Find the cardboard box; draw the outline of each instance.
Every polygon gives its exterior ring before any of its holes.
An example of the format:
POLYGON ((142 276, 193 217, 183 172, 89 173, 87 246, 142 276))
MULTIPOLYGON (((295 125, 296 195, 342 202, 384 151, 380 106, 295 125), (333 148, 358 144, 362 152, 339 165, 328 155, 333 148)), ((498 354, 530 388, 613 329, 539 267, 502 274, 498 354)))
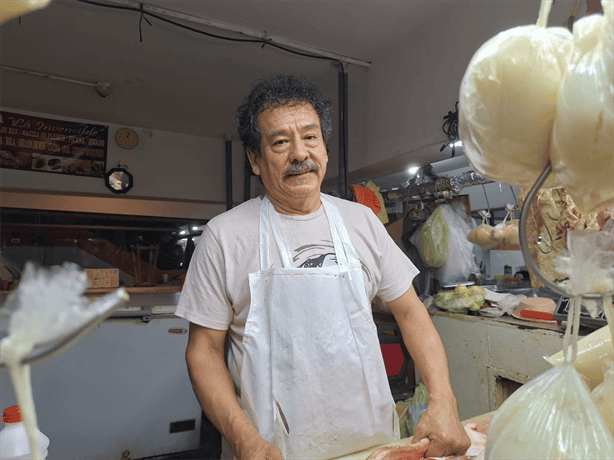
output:
POLYGON ((119 269, 85 269, 86 275, 87 273, 90 288, 115 288, 119 287, 119 269))

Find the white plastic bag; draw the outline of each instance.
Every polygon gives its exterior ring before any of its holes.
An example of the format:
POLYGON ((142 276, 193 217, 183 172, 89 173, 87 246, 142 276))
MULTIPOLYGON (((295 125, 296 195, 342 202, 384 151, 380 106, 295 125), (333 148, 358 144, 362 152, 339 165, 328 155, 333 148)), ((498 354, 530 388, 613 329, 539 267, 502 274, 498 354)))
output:
POLYGON ((564 363, 540 375, 517 390, 506 400, 496 412, 489 427, 485 452, 485 460, 524 459, 540 460, 561 459, 602 459, 611 458, 614 451, 614 440, 580 375, 572 365, 576 357, 580 310, 580 298, 573 298, 570 305, 567 329, 564 342, 564 363), (567 353, 571 340, 571 356, 567 353))
POLYGON ((550 156, 556 181, 564 187, 582 213, 592 213, 609 204, 614 203, 614 181, 612 176, 614 168, 614 3, 610 0, 601 0, 605 15, 597 14, 584 17, 574 24, 573 35, 576 50, 570 68, 562 82, 558 96, 557 111, 553 129, 552 144, 550 156))
POLYGON ((487 223, 487 218, 490 217, 490 213, 484 210, 478 211, 482 218, 482 223, 475 228, 471 230, 468 236, 469 241, 479 246, 484 251, 490 250, 499 244, 494 238, 493 233, 493 227, 487 223))
MULTIPOLYGON (((574 48, 572 36, 568 29, 557 27, 546 28, 547 21, 552 1, 542 1, 537 24, 517 27, 501 32, 482 45, 472 58, 461 83, 459 105, 459 128, 465 153, 474 170, 488 178, 508 184, 531 187, 549 162, 548 149, 554 120, 559 89, 574 48)), ((551 175, 544 187, 552 187, 557 185, 551 175)))
POLYGON ((607 369, 603 376, 603 381, 591 392, 591 396, 602 416, 611 433, 614 435, 614 364, 611 360, 606 363, 607 369))
MULTIPOLYGON (((605 326, 584 337, 577 342, 577 357, 573 364, 576 369, 583 377, 591 391, 603 381, 603 363, 609 360, 614 360, 614 349, 611 336, 608 327, 605 326)), ((564 362, 563 353, 564 352, 560 351, 546 359, 553 365, 557 366, 564 362)))
POLYGON ((475 225, 474 221, 452 206, 448 205, 442 205, 437 209, 441 209, 446 222, 448 226, 449 242, 449 256, 447 260, 439 269, 436 274, 436 278, 442 286, 462 283, 467 281, 472 273, 479 273, 479 269, 474 252, 474 245, 468 240, 468 236, 472 229, 472 225, 475 225))

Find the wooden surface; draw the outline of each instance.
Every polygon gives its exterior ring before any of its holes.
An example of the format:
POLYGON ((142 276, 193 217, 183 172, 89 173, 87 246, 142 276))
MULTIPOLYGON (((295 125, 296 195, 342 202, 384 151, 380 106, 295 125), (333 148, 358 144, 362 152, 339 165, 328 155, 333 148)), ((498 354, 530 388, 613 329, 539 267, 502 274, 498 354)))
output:
MULTIPOLYGON (((356 453, 334 459, 332 460, 364 460, 376 450, 382 447, 389 446, 394 446, 408 444, 412 443, 412 437, 393 442, 373 447, 363 451, 357 452, 356 453)), ((490 422, 494 416, 494 412, 490 412, 462 421, 462 425, 464 426, 470 423, 476 423, 478 426, 478 431, 482 433, 487 433, 490 422)))
MULTIPOLYGON (((166 293, 181 292, 181 285, 155 285, 153 286, 122 286, 128 294, 135 293, 166 293)), ((91 288, 86 290, 85 294, 105 294, 114 291, 119 288, 91 288)))

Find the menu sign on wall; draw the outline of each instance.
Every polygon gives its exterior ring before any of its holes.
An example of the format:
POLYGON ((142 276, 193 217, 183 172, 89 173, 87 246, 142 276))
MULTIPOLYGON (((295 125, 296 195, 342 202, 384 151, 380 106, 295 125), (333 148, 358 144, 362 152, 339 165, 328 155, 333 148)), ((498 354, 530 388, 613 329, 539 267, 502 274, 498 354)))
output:
POLYGON ((48 172, 95 177, 104 177, 106 169, 108 126, 55 120, 0 111, 0 167, 20 170, 48 172))

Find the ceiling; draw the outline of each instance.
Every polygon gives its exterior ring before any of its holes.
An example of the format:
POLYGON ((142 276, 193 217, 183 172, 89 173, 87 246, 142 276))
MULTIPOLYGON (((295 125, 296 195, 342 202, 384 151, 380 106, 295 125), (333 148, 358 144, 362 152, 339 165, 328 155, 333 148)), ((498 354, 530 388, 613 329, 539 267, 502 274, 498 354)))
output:
MULTIPOLYGON (((320 86, 328 99, 337 100, 338 70, 332 61, 299 56, 259 43, 243 43, 220 40, 172 25, 150 15, 143 20, 138 9, 139 2, 132 0, 96 0, 100 4, 123 8, 119 9, 86 4, 78 0, 54 0, 45 8, 0 25, 0 64, 69 78, 111 83, 112 93, 103 99, 92 88, 4 70, 0 72, 0 106, 90 120, 96 122, 120 124, 216 138, 233 136, 236 131, 234 117, 236 109, 254 81, 259 78, 276 73, 302 74, 320 86)), ((144 0, 147 7, 159 7, 248 29, 263 37, 280 37, 312 47, 377 65, 379 59, 407 44, 412 30, 459 7, 477 5, 476 0, 398 0, 360 1, 352 0, 316 1, 289 0, 279 1, 245 0, 144 0)), ((252 38, 245 35, 181 19, 173 20, 202 31, 232 38, 252 38)), ((354 64, 346 64, 350 79, 350 93, 357 81, 362 82, 364 90, 369 68, 354 64)), ((576 0, 556 0, 564 7, 552 11, 560 15, 550 23, 563 25, 576 0)), ((530 3, 538 4, 538 0, 505 0, 491 5, 530 3)))
MULTIPOLYGON (((0 102, 4 106, 106 122, 213 137, 234 135, 234 112, 255 79, 275 73, 288 72, 304 75, 319 85, 329 99, 337 100, 337 70, 332 61, 302 57, 256 43, 242 43, 219 40, 171 25, 151 16, 141 22, 137 2, 128 0, 101 0, 97 2, 124 8, 114 9, 82 3, 77 0, 55 0, 47 7, 0 26, 0 64, 78 79, 111 83, 112 93, 103 100, 89 88, 67 83, 37 82, 41 93, 31 94, 29 80, 41 78, 2 71, 2 90, 0 102)), ((414 28, 457 1, 290 1, 258 1, 146 0, 145 4, 250 29, 257 33, 283 38, 341 55, 371 62, 399 42, 414 28)), ((240 34, 178 19, 172 19, 202 31, 235 38, 251 38, 240 34)), ((345 64, 350 72, 367 72, 367 67, 345 64)))

